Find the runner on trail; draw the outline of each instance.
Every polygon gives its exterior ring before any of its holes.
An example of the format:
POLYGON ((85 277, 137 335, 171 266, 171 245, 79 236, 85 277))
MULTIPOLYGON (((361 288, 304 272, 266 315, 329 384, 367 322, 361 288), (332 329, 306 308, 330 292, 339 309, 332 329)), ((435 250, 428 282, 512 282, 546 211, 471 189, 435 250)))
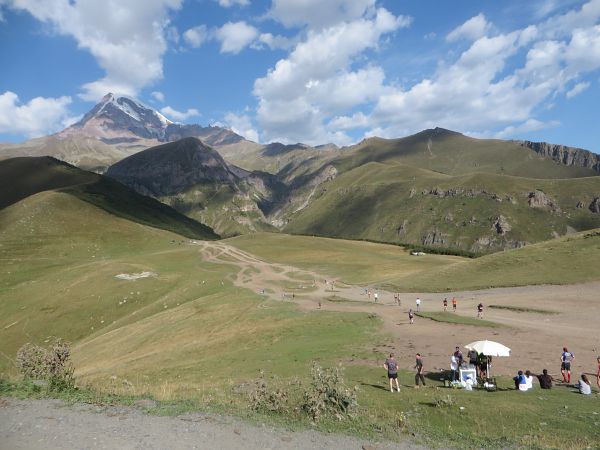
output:
POLYGON ((480 319, 482 319, 483 315, 483 304, 480 302, 477 306, 477 313, 478 311, 477 317, 480 319))
POLYGON ((400 293, 398 291, 397 296, 397 302, 398 306, 402 306, 401 305, 400 293))
POLYGON ((600 356, 598 356, 597 359, 598 366, 597 375, 597 383, 599 389, 600 387, 600 356))
POLYGON ((409 309, 408 316, 409 316, 409 320, 410 324, 413 324, 414 322, 414 314, 412 309, 409 309))
POLYGON ((420 310, 421 300, 420 298, 417 298, 415 302, 416 302, 416 309, 418 313, 420 310))
POLYGON ((418 388, 419 386, 419 381, 421 382, 423 386, 425 386, 424 371, 423 361, 421 356, 419 352, 416 355, 416 360, 415 369, 417 370, 415 376, 415 387, 418 388))
POLYGON ((370 289, 367 293, 368 297, 369 302, 371 298, 371 294, 370 289))
POLYGON ((374 302, 377 303, 378 301, 378 292, 375 292, 374 295, 374 302))
POLYGON ((570 383, 571 375, 571 362, 573 361, 574 357, 573 353, 568 351, 567 347, 563 347, 563 351, 561 355, 561 373, 563 377, 563 382, 570 383))
POLYGON ((445 299, 444 297, 443 303, 443 307, 445 312, 447 311, 448 302, 446 297, 445 299))
POLYGON ((319 308, 320 310, 322 305, 320 299, 318 302, 318 310, 319 308))
POLYGON ((395 381, 397 392, 400 392, 400 389, 398 381, 397 376, 398 365, 394 357, 393 353, 390 353, 389 358, 386 359, 383 366, 387 370, 388 374, 389 384, 391 392, 394 392, 393 387, 393 383, 395 379, 395 381))
POLYGON ((457 301, 455 297, 453 297, 452 300, 453 311, 456 312, 457 306, 457 301))

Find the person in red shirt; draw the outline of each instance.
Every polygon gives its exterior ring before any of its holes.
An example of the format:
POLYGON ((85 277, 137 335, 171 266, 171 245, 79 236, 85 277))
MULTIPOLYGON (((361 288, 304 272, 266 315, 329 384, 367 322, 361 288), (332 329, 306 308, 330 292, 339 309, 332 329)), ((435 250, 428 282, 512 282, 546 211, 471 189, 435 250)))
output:
POLYGON ((453 311, 456 312, 457 306, 457 301, 455 297, 453 297, 452 300, 453 311))

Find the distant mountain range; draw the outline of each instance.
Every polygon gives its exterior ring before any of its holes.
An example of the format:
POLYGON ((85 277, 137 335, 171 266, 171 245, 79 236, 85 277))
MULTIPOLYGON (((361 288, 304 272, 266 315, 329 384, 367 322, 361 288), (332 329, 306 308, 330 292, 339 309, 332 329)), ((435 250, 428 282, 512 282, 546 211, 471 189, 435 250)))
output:
POLYGON ((543 143, 470 138, 454 131, 436 128, 398 139, 369 138, 351 147, 339 148, 331 144, 315 147, 274 143, 264 145, 248 141, 227 128, 177 124, 133 99, 108 95, 76 124, 54 135, 29 141, 23 144, 0 146, 0 157, 49 155, 81 167, 103 173, 145 196, 153 197, 185 215, 208 225, 223 236, 266 230, 411 244, 441 250, 483 253, 521 246, 572 232, 600 227, 600 156, 586 150, 543 143))

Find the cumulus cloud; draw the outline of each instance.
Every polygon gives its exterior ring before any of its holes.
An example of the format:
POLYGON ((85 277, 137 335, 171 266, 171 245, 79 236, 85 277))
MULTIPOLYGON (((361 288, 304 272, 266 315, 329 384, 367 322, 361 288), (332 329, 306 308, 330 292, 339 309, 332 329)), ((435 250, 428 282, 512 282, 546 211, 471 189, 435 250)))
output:
POLYGON ((230 112, 225 115, 225 126, 229 127, 233 131, 238 134, 251 141, 259 142, 259 135, 252 123, 252 121, 249 115, 245 114, 238 115, 234 113, 230 112))
MULTIPOLYGON (((494 133, 493 135, 495 138, 502 139, 510 137, 514 137, 524 133, 558 126, 561 122, 555 121, 544 122, 536 119, 529 119, 524 122, 516 125, 511 125, 498 132, 494 133)), ((485 135, 489 137, 489 134, 485 135)))
POLYGON ((89 51, 106 74, 103 78, 83 85, 82 99, 96 101, 108 92, 117 92, 134 96, 143 88, 162 78, 163 74, 162 56, 167 48, 165 34, 169 24, 169 12, 180 8, 183 0, 133 0, 125 2, 117 0, 108 0, 103 2, 60 0, 11 0, 8 4, 11 8, 27 11, 37 19, 52 26, 57 33, 73 37, 80 48, 89 51))
POLYGON ((486 19, 484 15, 481 13, 478 15, 473 17, 449 33, 446 37, 447 41, 452 42, 462 39, 475 40, 485 36, 491 28, 491 24, 486 19))
POLYGON ((381 7, 374 15, 349 22, 345 22, 323 29, 308 31, 306 39, 297 45, 287 58, 281 60, 262 78, 255 80, 254 93, 259 99, 257 119, 268 140, 279 140, 283 142, 296 142, 301 141, 311 144, 332 141, 344 144, 349 142, 349 137, 340 130, 327 129, 325 121, 331 115, 368 101, 374 101, 383 91, 384 71, 375 65, 352 70, 351 65, 365 50, 377 47, 382 36, 408 24, 403 16, 397 17, 381 7))
POLYGON ((52 98, 37 97, 32 99, 26 103, 22 103, 15 92, 7 91, 0 95, 0 133, 7 133, 23 135, 30 137, 36 137, 55 132, 73 123, 78 119, 71 116, 68 107, 71 102, 71 98, 67 96, 52 98))
POLYGON ((259 35, 259 30, 243 21, 237 22, 228 22, 214 32, 215 37, 221 44, 220 49, 221 53, 232 53, 236 54, 251 44, 259 35))
POLYGON ((204 25, 200 25, 186 30, 183 34, 183 38, 186 43, 190 46, 196 48, 200 47, 201 45, 209 39, 209 33, 207 27, 204 25))
POLYGON ((566 93, 566 97, 568 98, 572 98, 576 96, 584 91, 592 85, 588 82, 581 82, 579 83, 578 83, 571 89, 566 93))
POLYGON ((269 16, 288 27, 297 26, 308 26, 312 28, 322 28, 340 23, 346 21, 352 21, 361 18, 366 12, 375 7, 376 0, 330 0, 326 1, 318 0, 273 0, 269 16))
POLYGON ((167 106, 160 109, 160 111, 166 118, 172 119, 178 122, 182 122, 192 117, 199 116, 200 114, 198 110, 194 108, 191 108, 186 111, 180 112, 169 106, 167 106))

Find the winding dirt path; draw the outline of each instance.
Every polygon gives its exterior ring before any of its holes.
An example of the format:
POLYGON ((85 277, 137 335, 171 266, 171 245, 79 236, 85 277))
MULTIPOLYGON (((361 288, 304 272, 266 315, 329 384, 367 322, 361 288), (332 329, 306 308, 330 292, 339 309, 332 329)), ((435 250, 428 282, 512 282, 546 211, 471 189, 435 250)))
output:
POLYGON ((292 301, 305 311, 362 312, 376 314, 381 317, 383 330, 391 336, 390 340, 377 346, 382 352, 395 352, 404 368, 413 368, 415 352, 424 354, 428 371, 448 369, 449 356, 457 345, 461 347, 471 341, 486 339, 499 341, 512 349, 511 358, 495 358, 493 370, 497 374, 512 375, 519 369, 529 369, 536 373, 547 367, 556 378, 560 375, 560 355, 563 346, 567 346, 576 356, 573 366, 574 377, 583 372, 596 374, 596 358, 600 353, 600 282, 562 286, 533 286, 456 292, 440 294, 420 293, 400 293, 401 305, 396 304, 393 293, 378 289, 379 299, 377 303, 365 294, 365 287, 345 284, 336 279, 314 272, 287 265, 268 262, 228 244, 220 242, 202 242, 201 255, 208 262, 235 265, 240 269, 231 281, 237 286, 250 289, 274 301, 292 301), (485 306, 485 319, 502 325, 496 328, 442 323, 417 317, 414 324, 409 324, 407 313, 409 308, 415 309, 415 299, 420 296, 422 311, 442 311, 442 301, 445 296, 449 300, 454 296, 458 301, 458 315, 476 318, 476 305, 481 301, 485 306), (546 314, 486 308, 490 305, 517 306, 551 311, 555 314, 546 314), (331 301, 334 294, 340 301, 331 301))

